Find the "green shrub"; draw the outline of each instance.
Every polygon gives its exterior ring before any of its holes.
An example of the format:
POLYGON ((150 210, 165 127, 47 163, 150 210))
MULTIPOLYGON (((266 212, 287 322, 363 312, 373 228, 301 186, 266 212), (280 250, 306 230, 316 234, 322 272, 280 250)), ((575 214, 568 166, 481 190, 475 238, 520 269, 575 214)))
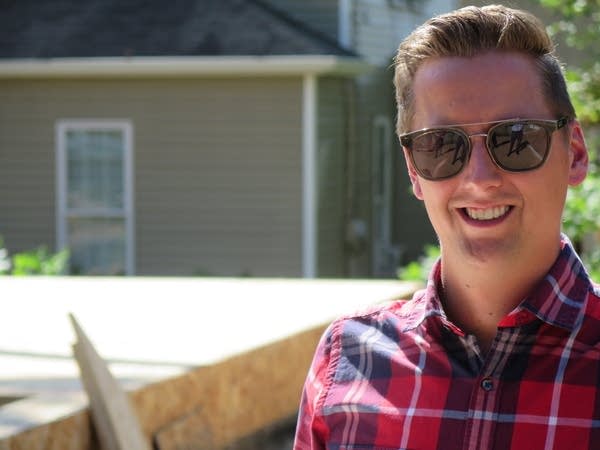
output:
POLYGON ((429 273, 435 262, 440 257, 440 250, 439 246, 429 244, 424 247, 424 254, 416 261, 411 262, 405 266, 399 268, 397 272, 398 278, 403 281, 419 281, 423 283, 426 283, 429 273))
POLYGON ((600 38, 600 16, 598 12, 599 0, 540 0, 541 4, 557 15, 558 19, 547 28, 555 38, 562 39, 567 46, 578 51, 581 57, 576 66, 570 66, 566 71, 567 84, 579 119, 583 125, 586 136, 590 159, 590 166, 587 178, 581 186, 569 191, 563 217, 563 229, 576 246, 593 279, 600 282, 600 254, 598 238, 600 234, 600 179, 598 147, 599 142, 598 131, 600 124, 600 47, 596 44, 600 38), (583 242, 590 241, 590 236, 592 242, 596 240, 595 244, 584 246, 583 242))
POLYGON ((12 275, 60 275, 66 273, 66 269, 70 253, 66 250, 51 254, 44 245, 34 250, 15 254, 12 260, 12 275))
POLYGON ((56 253, 50 253, 46 246, 41 246, 33 250, 16 253, 10 257, 4 245, 4 240, 0 236, 0 274, 21 275, 61 275, 66 273, 69 259, 69 251, 65 249, 56 253))
POLYGON ((599 228, 598 221, 600 217, 600 178, 596 169, 592 169, 582 184, 575 188, 571 188, 568 193, 563 218, 563 230, 569 237, 577 248, 584 263, 592 278, 598 282, 600 279, 600 249, 597 237, 590 248, 586 248, 583 244, 589 236, 597 236, 599 228))

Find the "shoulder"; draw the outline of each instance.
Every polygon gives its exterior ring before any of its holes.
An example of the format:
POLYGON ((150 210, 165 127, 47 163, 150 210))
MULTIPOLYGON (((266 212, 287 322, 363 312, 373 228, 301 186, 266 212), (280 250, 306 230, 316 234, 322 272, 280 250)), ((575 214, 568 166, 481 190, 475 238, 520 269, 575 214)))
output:
POLYGON ((338 318, 330 324, 322 335, 313 359, 305 389, 305 395, 308 402, 314 405, 314 412, 322 409, 332 389, 338 389, 340 383, 344 385, 359 380, 365 380, 384 375, 380 372, 392 364, 392 360, 402 359, 407 367, 416 365, 410 360, 419 353, 419 346, 422 341, 420 324, 428 315, 428 309, 422 305, 428 304, 423 290, 414 294, 411 300, 395 300, 374 305, 338 318), (370 361, 374 363, 364 363, 370 361))
POLYGON ((424 299, 425 294, 425 290, 419 290, 414 293, 411 299, 397 299, 381 302, 356 310, 349 314, 340 317, 333 323, 343 323, 351 321, 376 322, 384 321, 392 317, 398 317, 401 319, 410 316, 421 304, 424 299))
POLYGON ((427 304, 424 290, 415 293, 410 300, 394 300, 376 304, 340 317, 329 326, 324 335, 324 344, 330 348, 336 357, 336 351, 341 351, 342 347, 346 347, 364 339, 369 339, 374 342, 378 339, 389 339, 400 340, 404 334, 412 330, 422 322, 427 314, 427 304))

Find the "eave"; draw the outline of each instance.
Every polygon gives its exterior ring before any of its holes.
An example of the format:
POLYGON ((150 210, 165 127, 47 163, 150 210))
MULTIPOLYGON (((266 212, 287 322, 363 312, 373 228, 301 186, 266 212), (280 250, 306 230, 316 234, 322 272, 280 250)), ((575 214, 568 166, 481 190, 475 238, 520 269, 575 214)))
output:
POLYGON ((269 76, 324 75, 355 76, 369 71, 373 67, 360 58, 328 55, 284 55, 282 56, 197 56, 175 57, 118 57, 23 59, 10 59, 0 60, 0 78, 46 78, 126 78, 157 77, 178 78, 201 77, 246 77, 269 76))

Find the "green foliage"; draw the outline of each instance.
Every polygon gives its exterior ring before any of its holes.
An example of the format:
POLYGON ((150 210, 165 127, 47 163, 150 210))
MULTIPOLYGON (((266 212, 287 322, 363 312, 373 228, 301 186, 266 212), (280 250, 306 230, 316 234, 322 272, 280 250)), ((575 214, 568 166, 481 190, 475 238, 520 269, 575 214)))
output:
MULTIPOLYGON (((590 155, 590 168, 587 178, 581 186, 569 190, 563 221, 563 229, 578 247, 590 236, 599 236, 600 224, 598 219, 600 215, 600 172, 598 166, 598 154, 597 150, 600 139, 589 134, 600 126, 600 48, 597 44, 600 39, 600 0, 540 0, 541 4, 559 15, 561 19, 549 26, 549 32, 556 38, 562 38, 568 46, 581 52, 583 62, 577 67, 571 67, 565 72, 569 89, 579 120, 583 123, 588 137, 587 142, 590 155)), ((600 281, 600 251, 596 245, 595 249, 584 249, 581 255, 593 278, 600 281)))
MULTIPOLYGON (((588 176, 582 184, 576 188, 571 188, 567 195, 567 200, 563 217, 563 230, 572 240, 577 245, 585 241, 587 236, 597 234, 598 232, 598 218, 600 218, 600 178, 595 171, 595 174, 588 176)), ((596 247, 585 251, 580 251, 583 261, 593 280, 600 280, 600 248, 596 247)))
POLYGON ((10 257, 4 245, 4 240, 0 236, 0 274, 21 275, 60 275, 66 273, 69 257, 69 252, 65 249, 56 253, 50 253, 45 246, 41 246, 34 250, 17 253, 10 257))
POLYGON ((435 262, 440 257, 440 250, 439 246, 433 245, 426 245, 424 249, 424 254, 416 261, 411 262, 405 266, 398 268, 397 275, 400 280, 407 281, 419 281, 425 283, 427 280, 429 273, 435 262))
MULTIPOLYGON (((559 15, 562 18, 549 26, 549 31, 555 36, 561 36, 565 41, 568 46, 580 50, 584 50, 591 57, 596 56, 600 53, 597 49, 595 43, 598 36, 598 31, 597 26, 600 21, 599 0, 540 0, 541 4, 559 15)), ((595 58, 590 58, 590 63, 595 58)))
POLYGON ((12 274, 15 275, 57 275, 64 274, 69 258, 69 253, 66 249, 54 254, 49 253, 46 247, 42 246, 34 250, 15 254, 13 257, 12 274))
POLYGON ((600 63, 596 62, 587 68, 571 69, 566 71, 566 78, 573 103, 578 115, 579 120, 586 124, 596 124, 600 123, 600 63))
POLYGON ((595 171, 589 175, 580 186, 569 189, 563 217, 563 231, 573 240, 579 242, 583 241, 587 234, 595 233, 598 229, 598 221, 600 217, 600 178, 595 171))
POLYGON ((600 48, 597 44, 600 37, 600 0, 540 0, 541 4, 561 17, 561 19, 550 25, 547 29, 555 39, 562 39, 570 47, 579 51, 582 61, 578 67, 569 67, 566 73, 568 85, 579 119, 586 124, 600 124, 600 48))
POLYGON ((586 252, 582 255, 582 259, 585 266, 589 274, 594 281, 600 280, 600 249, 598 248, 593 249, 593 250, 586 252))

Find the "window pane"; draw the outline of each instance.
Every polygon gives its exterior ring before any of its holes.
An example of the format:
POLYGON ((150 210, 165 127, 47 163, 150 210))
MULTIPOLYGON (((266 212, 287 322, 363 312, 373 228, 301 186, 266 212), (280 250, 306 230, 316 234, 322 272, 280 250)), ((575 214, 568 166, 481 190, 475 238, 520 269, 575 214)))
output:
POLYGON ((67 139, 67 174, 68 209, 83 208, 103 208, 110 209, 123 207, 123 198, 124 184, 123 175, 124 137, 121 130, 71 130, 66 133, 67 139))
POLYGON ((85 275, 125 275, 125 230, 124 219, 120 218, 69 218, 68 223, 71 273, 85 275))

